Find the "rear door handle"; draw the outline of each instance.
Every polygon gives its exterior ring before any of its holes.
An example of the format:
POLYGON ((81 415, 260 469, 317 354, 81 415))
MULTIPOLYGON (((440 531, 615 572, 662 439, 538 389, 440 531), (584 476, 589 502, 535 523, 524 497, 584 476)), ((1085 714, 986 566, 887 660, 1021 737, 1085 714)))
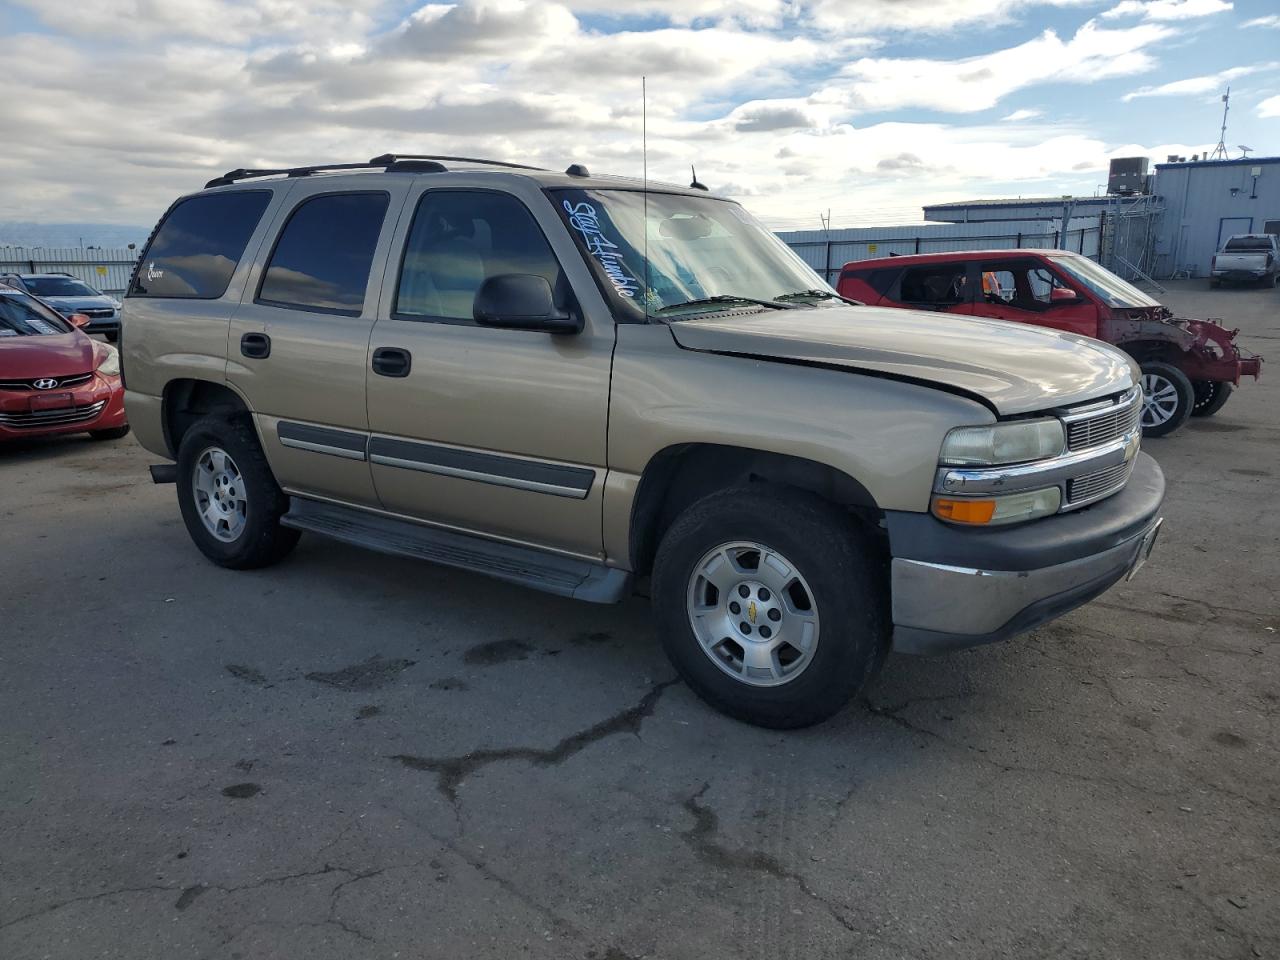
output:
POLYGON ((389 347, 381 347, 375 349, 372 356, 372 368, 374 372, 382 376, 398 378, 407 377, 411 369, 411 355, 407 349, 389 347))
POLYGON ((271 341, 269 336, 263 333, 245 333, 242 337, 240 343, 240 351, 245 358, 262 359, 269 357, 271 350, 271 341))

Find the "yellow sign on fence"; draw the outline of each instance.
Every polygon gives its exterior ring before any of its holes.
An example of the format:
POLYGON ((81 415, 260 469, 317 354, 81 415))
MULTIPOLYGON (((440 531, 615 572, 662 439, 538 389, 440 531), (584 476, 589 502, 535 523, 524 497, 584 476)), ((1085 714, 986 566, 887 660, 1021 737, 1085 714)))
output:
POLYGON ((107 272, 106 266, 100 265, 95 266, 96 272, 99 276, 106 276, 107 272))

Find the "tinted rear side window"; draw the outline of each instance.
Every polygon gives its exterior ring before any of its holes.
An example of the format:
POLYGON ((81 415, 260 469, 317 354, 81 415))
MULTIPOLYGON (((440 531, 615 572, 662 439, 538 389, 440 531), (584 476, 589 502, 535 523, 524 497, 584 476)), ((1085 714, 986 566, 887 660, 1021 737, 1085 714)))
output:
POLYGON ((320 195, 306 200, 293 211, 281 233, 264 274, 258 297, 258 301, 279 306, 358 317, 362 310, 374 254, 389 202, 389 194, 380 192, 320 195))
POLYGON ((128 296, 199 299, 216 299, 224 294, 239 261, 271 198, 270 191, 245 191, 202 195, 183 200, 172 208, 160 226, 139 263, 128 296))

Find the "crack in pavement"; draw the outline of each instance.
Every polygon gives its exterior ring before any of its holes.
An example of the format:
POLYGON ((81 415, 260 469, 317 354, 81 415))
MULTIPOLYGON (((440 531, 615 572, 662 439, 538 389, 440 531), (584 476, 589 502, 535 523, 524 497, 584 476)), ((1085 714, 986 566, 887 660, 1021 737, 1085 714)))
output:
POLYGON ((851 933, 866 935, 871 932, 860 928, 847 918, 837 906, 813 890, 804 876, 786 867, 773 856, 759 851, 729 848, 718 842, 719 820, 714 810, 700 801, 710 787, 705 781, 699 790, 684 800, 682 806, 693 818, 693 824, 689 830, 681 832, 680 836, 700 859, 719 869, 760 872, 777 879, 794 883, 805 896, 821 906, 834 920, 851 933))
POLYGON ((653 712, 666 689, 680 682, 677 678, 654 685, 636 705, 561 740, 553 748, 520 747, 484 749, 457 756, 439 757, 424 757, 407 754, 398 754, 387 757, 411 769, 434 773, 437 777, 437 788, 454 806, 458 804, 458 789, 463 781, 478 770, 491 764, 511 760, 524 760, 536 766, 551 766, 558 765, 594 743, 619 733, 638 734, 644 722, 653 712))
POLYGON ((200 896, 211 890, 229 894, 253 890, 269 885, 277 885, 300 879, 307 879, 333 873, 349 874, 350 878, 339 883, 330 894, 331 901, 337 890, 359 880, 381 873, 381 869, 363 874, 344 868, 325 863, 321 869, 276 876, 272 876, 248 883, 231 886, 216 884, 164 885, 160 884, 122 888, 66 899, 16 917, 0 924, 0 930, 54 912, 70 905, 132 893, 155 892, 178 892, 179 896, 173 907, 179 911, 184 911, 200 896))
MULTIPOLYGON (((1144 795, 1173 799, 1182 799, 1188 794, 1186 789, 1162 790, 1123 778, 1084 774, 1048 767, 1004 763, 986 754, 984 749, 957 742, 931 729, 919 725, 897 714, 915 701, 910 700, 897 707, 879 707, 864 700, 871 714, 905 728, 915 733, 933 738, 944 746, 954 750, 965 750, 974 754, 973 759, 1007 773, 1046 775, 1088 784, 1109 786, 1115 789, 1126 789, 1144 795)), ((1183 768, 1179 772, 1194 784, 1207 791, 1242 802, 1253 808, 1269 809, 1274 805, 1205 779, 1194 771, 1183 768)))
POLYGON ((85 902, 132 893, 154 892, 159 891, 173 892, 179 888, 166 885, 147 885, 149 886, 123 888, 67 899, 19 916, 0 924, 0 931, 17 924, 55 911, 76 903, 85 902))

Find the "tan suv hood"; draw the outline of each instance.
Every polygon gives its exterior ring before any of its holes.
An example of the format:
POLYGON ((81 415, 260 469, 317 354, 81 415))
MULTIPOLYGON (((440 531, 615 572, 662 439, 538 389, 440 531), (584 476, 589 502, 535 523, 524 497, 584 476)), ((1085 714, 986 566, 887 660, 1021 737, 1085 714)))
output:
POLYGON ((926 382, 983 399, 1002 416, 1038 411, 1094 399, 1128 388, 1134 382, 1128 356, 1099 341, 1072 334, 1021 325, 1015 322, 891 308, 853 306, 809 308, 770 310, 761 313, 720 315, 671 322, 670 328, 677 343, 684 349, 844 367, 897 378, 926 382))

